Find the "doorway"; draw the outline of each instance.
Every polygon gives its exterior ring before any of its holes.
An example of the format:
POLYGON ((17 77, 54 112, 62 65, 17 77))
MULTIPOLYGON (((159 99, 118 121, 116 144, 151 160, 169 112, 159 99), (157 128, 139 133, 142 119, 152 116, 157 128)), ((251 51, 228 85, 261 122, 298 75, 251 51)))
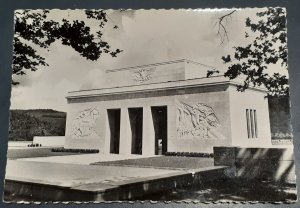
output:
POLYGON ((143 128, 143 109, 141 108, 129 108, 128 110, 130 122, 131 130, 132 134, 132 138, 131 153, 134 154, 142 154, 142 146, 143 128))
POLYGON ((109 125, 110 131, 110 153, 117 154, 119 154, 120 138, 120 120, 121 110, 119 109, 109 109, 107 110, 108 116, 109 125))
POLYGON ((164 155, 167 151, 167 140, 168 136, 167 123, 167 106, 154 106, 156 107, 151 107, 152 116, 153 118, 153 122, 155 134, 155 155, 164 155))

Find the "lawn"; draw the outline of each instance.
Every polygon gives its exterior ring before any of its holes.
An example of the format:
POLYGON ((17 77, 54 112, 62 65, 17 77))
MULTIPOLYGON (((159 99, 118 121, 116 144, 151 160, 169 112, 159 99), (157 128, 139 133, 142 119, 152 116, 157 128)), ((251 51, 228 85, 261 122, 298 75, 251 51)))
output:
POLYGON ((53 148, 41 147, 43 148, 37 147, 28 148, 24 147, 26 148, 16 149, 12 149, 8 148, 7 157, 9 159, 27 158, 40 157, 58 156, 69 155, 79 154, 79 153, 61 152, 52 152, 51 149, 53 148))
POLYGON ((177 169, 195 169, 205 167, 209 167, 214 166, 214 163, 213 158, 195 157, 190 157, 168 156, 159 156, 157 157, 153 157, 137 159, 122 160, 105 162, 99 162, 91 164, 93 165, 103 165, 108 166, 106 165, 121 166, 127 166, 146 167, 156 168, 177 169))

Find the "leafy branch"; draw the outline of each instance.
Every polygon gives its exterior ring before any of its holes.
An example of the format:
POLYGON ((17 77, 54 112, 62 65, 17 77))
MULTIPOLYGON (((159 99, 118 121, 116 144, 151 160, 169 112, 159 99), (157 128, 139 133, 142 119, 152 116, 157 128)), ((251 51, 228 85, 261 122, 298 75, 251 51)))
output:
MULTIPOLYGON (((72 21, 64 18, 60 21, 49 20, 48 18, 49 10, 35 11, 37 10, 17 10, 15 14, 15 30, 13 58, 13 75, 25 75, 27 70, 35 71, 38 70, 39 66, 48 66, 44 57, 38 54, 34 48, 37 47, 48 49, 55 41, 60 40, 63 45, 71 47, 83 57, 93 61, 98 60, 104 53, 109 54, 113 57, 115 57, 123 50, 117 49, 112 49, 110 43, 103 40, 103 29, 110 18, 109 18, 105 10, 85 10, 85 13, 88 19, 96 19, 99 23, 99 27, 95 34, 92 33, 90 27, 83 21, 76 20, 72 21)), ((12 81, 13 86, 19 82, 12 81)), ((115 25, 114 25, 114 30, 119 28, 115 25)))
MULTIPOLYGON (((225 73, 224 76, 230 79, 243 78, 243 84, 239 85, 237 89, 239 91, 243 91, 250 87, 261 86, 265 87, 268 90, 269 96, 275 96, 288 95, 289 86, 288 85, 288 77, 280 73, 275 73, 270 70, 275 64, 280 63, 284 70, 287 70, 287 48, 286 39, 287 35, 286 28, 286 11, 282 8, 268 8, 267 10, 256 14, 260 19, 256 22, 254 22, 249 18, 246 19, 246 27, 249 28, 249 32, 253 34, 254 40, 245 46, 238 46, 234 47, 234 51, 233 58, 229 55, 221 57, 225 64, 229 64, 228 69, 225 73)), ((249 33, 247 32, 244 37, 249 39, 249 33)))

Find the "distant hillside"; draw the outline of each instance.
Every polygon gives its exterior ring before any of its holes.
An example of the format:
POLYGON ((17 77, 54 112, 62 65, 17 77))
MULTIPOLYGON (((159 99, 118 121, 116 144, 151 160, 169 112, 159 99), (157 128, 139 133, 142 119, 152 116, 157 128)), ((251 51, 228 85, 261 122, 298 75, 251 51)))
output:
POLYGON ((50 109, 35 109, 31 110, 10 110, 9 141, 32 141, 34 136, 63 136, 65 133, 66 113, 57 111, 50 109))

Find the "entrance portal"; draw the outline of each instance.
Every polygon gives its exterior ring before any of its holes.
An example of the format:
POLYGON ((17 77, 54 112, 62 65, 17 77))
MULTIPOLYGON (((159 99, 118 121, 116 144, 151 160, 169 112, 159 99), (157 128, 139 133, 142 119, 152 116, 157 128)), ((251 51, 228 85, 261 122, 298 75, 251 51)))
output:
POLYGON ((132 138, 131 153, 134 154, 142 154, 142 147, 143 121, 143 109, 141 108, 129 108, 128 110, 129 114, 131 129, 132 134, 132 138))
POLYGON ((152 114, 154 127, 155 135, 155 154, 158 155, 162 155, 166 153, 167 151, 167 140, 168 136, 167 131, 167 106, 159 106, 155 107, 151 107, 152 114))
POLYGON ((109 124, 110 130, 110 153, 119 154, 120 136, 120 120, 121 110, 119 109, 108 109, 107 111, 109 124))

